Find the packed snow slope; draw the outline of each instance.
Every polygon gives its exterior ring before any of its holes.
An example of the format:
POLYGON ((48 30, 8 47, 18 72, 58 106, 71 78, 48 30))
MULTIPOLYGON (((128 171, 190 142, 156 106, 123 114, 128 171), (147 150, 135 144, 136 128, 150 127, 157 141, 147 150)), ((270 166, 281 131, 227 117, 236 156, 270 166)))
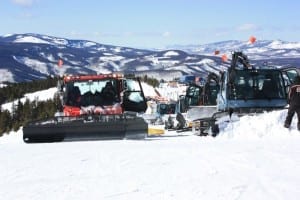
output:
POLYGON ((232 124, 216 138, 195 136, 191 133, 178 134, 170 133, 164 136, 139 140, 124 140, 38 144, 24 144, 21 139, 22 131, 0 138, 0 194, 2 199, 21 199, 25 200, 46 199, 71 199, 75 200, 90 199, 220 199, 298 199, 300 192, 300 157, 300 133, 296 130, 294 122, 290 131, 282 128, 285 111, 278 111, 257 116, 245 117, 238 122, 232 124))
POLYGON ((22 130, 0 138, 0 199, 21 200, 63 200, 68 199, 77 200, 90 199, 94 200, 103 199, 113 200, 134 199, 167 199, 178 200, 187 199, 191 200, 208 199, 250 199, 287 199, 294 200, 299 199, 300 191, 300 133, 296 128, 297 119, 294 119, 290 130, 283 128, 283 123, 287 110, 283 110, 252 116, 244 116, 238 121, 229 123, 227 127, 223 127, 219 136, 215 138, 195 136, 192 132, 181 133, 169 132, 159 137, 150 137, 143 140, 116 140, 54 143, 38 144, 25 144, 22 140, 22 130))

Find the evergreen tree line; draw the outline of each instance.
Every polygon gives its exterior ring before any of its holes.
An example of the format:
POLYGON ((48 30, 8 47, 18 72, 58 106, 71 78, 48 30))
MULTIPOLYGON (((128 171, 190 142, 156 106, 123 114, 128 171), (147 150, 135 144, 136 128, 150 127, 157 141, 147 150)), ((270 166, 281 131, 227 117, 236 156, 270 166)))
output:
POLYGON ((12 113, 6 110, 0 111, 0 136, 11 131, 12 130, 16 131, 22 126, 31 121, 40 120, 52 117, 58 109, 59 105, 58 104, 59 101, 55 100, 39 101, 35 100, 31 102, 30 102, 28 98, 23 104, 20 100, 16 103, 16 105, 13 104, 12 113))
POLYGON ((7 86, 5 87, 0 88, 0 104, 1 104, 12 101, 16 99, 18 99, 24 96, 24 94, 29 93, 35 92, 40 90, 44 90, 56 86, 58 79, 59 78, 53 77, 48 77, 48 78, 40 80, 35 80, 30 82, 12 83, 7 83, 7 86))
POLYGON ((156 79, 154 78, 149 77, 146 75, 144 75, 144 76, 140 78, 142 82, 144 82, 148 84, 149 85, 153 86, 154 87, 158 87, 160 82, 156 79))
MULTIPOLYGON (((146 75, 142 76, 138 76, 138 77, 142 83, 143 82, 144 82, 154 87, 158 87, 160 83, 160 81, 154 78, 150 77, 149 77, 146 75)), ((134 75, 136 74, 126 74, 125 77, 126 78, 130 79, 131 78, 138 78, 134 75)), ((161 81, 163 81, 162 79, 161 81)))
MULTIPOLYGON (((51 100, 40 102, 36 100, 31 102, 27 99, 23 104, 20 100, 13 104, 12 109, 12 114, 7 110, 0 110, 0 136, 12 130, 16 131, 22 126, 23 126, 30 121, 38 120, 53 116, 57 109, 57 101, 51 100)), ((56 86, 58 78, 48 77, 47 79, 35 80, 30 82, 12 83, 7 83, 7 86, 0 88, 0 104, 13 101, 20 98, 24 97, 24 94, 38 91, 47 89, 56 86)))

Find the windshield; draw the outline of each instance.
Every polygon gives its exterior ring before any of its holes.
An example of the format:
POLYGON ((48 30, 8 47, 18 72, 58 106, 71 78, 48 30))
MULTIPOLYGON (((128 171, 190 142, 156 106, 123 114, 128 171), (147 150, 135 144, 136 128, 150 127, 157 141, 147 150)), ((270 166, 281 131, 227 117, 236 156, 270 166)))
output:
POLYGON ((66 105, 75 106, 88 106, 93 105, 97 106, 102 105, 111 105, 119 101, 119 95, 117 92, 117 80, 113 79, 106 79, 104 80, 95 80, 71 82, 66 84, 67 96, 66 105))
POLYGON ((196 106, 200 104, 200 100, 202 91, 202 88, 198 86, 194 86, 192 85, 188 87, 186 94, 185 101, 186 105, 192 106, 196 106))
POLYGON ((204 105, 215 105, 218 103, 216 102, 218 91, 219 93, 219 86, 215 80, 211 80, 210 82, 205 85, 204 100, 204 105))
POLYGON ((176 104, 168 104, 162 103, 158 105, 158 110, 159 114, 163 115, 166 114, 175 114, 176 106, 176 104))
POLYGON ((231 93, 230 98, 239 99, 275 99, 286 98, 285 89, 281 72, 278 70, 236 70, 233 79, 233 83, 231 89, 231 93))

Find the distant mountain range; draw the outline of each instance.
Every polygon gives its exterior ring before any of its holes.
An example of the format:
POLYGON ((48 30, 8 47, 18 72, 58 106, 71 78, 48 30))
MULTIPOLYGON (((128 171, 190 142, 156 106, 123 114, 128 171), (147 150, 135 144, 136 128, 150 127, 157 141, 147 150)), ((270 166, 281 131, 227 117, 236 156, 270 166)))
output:
POLYGON ((242 41, 232 40, 228 40, 230 41, 225 41, 208 44, 200 45, 175 45, 167 47, 168 48, 179 49, 193 54, 210 55, 217 50, 221 53, 226 53, 228 54, 233 51, 242 51, 252 59, 268 59, 273 58, 271 59, 286 58, 300 58, 300 42, 287 42, 280 40, 259 40, 252 44, 248 42, 242 41))
POLYGON ((27 81, 44 78, 48 76, 54 76, 68 74, 108 73, 113 72, 133 73, 137 75, 146 75, 161 79, 170 80, 188 74, 192 74, 204 76, 211 72, 216 72, 227 67, 229 63, 222 63, 220 57, 221 54, 227 54, 230 58, 230 52, 237 50, 241 50, 248 55, 250 60, 255 64, 267 62, 273 65, 284 66, 290 65, 295 66, 300 66, 300 43, 294 43, 277 40, 273 41, 258 41, 253 44, 241 41, 226 41, 202 45, 170 46, 164 50, 155 50, 139 49, 101 44, 95 42, 84 40, 71 40, 51 36, 36 34, 14 34, 0 37, 0 82, 18 82, 27 81), (58 66, 58 59, 63 60, 63 66, 58 66), (213 54, 216 50, 220 51, 220 55, 213 54))

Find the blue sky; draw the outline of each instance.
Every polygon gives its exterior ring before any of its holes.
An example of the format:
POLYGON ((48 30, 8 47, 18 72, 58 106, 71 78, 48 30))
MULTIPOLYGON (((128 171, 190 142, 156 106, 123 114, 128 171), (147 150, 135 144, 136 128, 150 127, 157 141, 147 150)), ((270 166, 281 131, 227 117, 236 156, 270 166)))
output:
POLYGON ((0 35, 15 33, 37 33, 73 39, 84 39, 106 44, 134 47, 153 48, 160 48, 169 45, 203 44, 227 40, 247 40, 252 34, 258 39, 279 39, 292 42, 300 42, 300 1, 294 0, 279 0, 275 1, 267 0, 221 0, 217 1, 209 0, 83 0, 1 0, 0 9, 0 35))

